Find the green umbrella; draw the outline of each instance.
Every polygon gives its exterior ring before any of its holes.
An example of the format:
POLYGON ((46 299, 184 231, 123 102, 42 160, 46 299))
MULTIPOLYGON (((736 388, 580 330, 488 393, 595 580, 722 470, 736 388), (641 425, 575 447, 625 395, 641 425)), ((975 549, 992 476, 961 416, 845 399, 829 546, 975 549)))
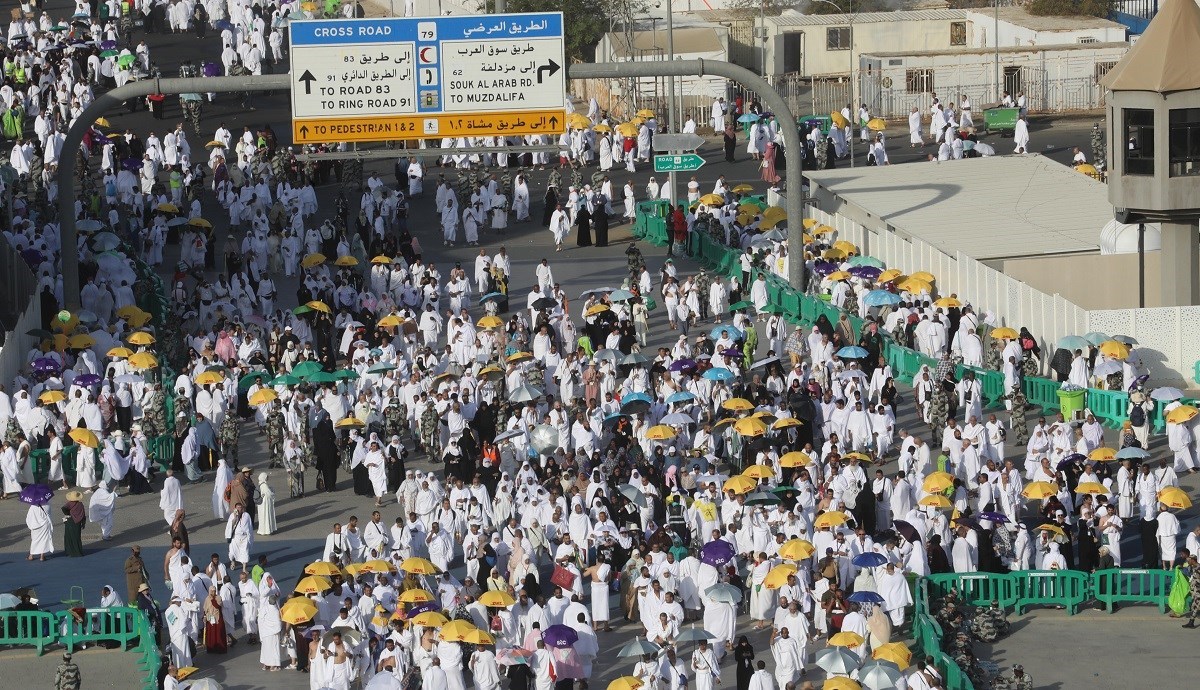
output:
POLYGON ((219 364, 215 364, 207 367, 205 369, 206 372, 215 372, 223 374, 227 372, 227 367, 223 365, 219 364))
POLYGON ((307 376, 307 380, 311 383, 332 383, 338 380, 334 374, 328 372, 320 371, 307 376))
POLYGON ((62 24, 51 27, 48 31, 55 32, 67 31, 70 28, 62 24))
POLYGON ((117 57, 119 54, 119 52, 115 50, 107 50, 100 53, 100 57, 104 58, 108 58, 117 57))
POLYGON ((345 369, 334 372, 333 376, 337 380, 355 380, 360 378, 359 374, 353 370, 345 369))
POLYGON ((241 377, 238 382, 238 390, 241 392, 247 391, 251 385, 260 379, 265 382, 269 379, 270 373, 263 370, 257 370, 241 377))
POLYGON ((319 362, 307 361, 295 366, 290 373, 292 376, 305 379, 312 375, 322 371, 322 367, 319 362))
POLYGON ((303 382, 294 375, 288 374, 282 374, 269 381, 269 385, 273 386, 284 385, 290 386, 293 385, 298 385, 303 382))
POLYGON ((776 304, 770 303, 764 307, 761 311, 762 313, 773 314, 777 314, 781 315, 786 313, 782 306, 776 304))
POLYGON ((137 56, 132 54, 128 54, 130 55, 125 55, 118 58, 118 65, 121 67, 128 67, 133 64, 137 60, 137 56))
POLYGON ((396 366, 385 362, 381 362, 371 366, 368 370, 368 373, 384 373, 390 371, 395 370, 396 366))
POLYGON ((753 304, 744 300, 731 304, 729 307, 729 311, 732 312, 737 311, 743 309, 748 309, 753 308, 753 304))
POLYGON ((306 305, 300 305, 292 310, 293 315, 299 315, 307 313, 314 311, 306 305))
POLYGON ((873 257, 860 255, 850 258, 849 263, 853 266, 870 266, 881 269, 885 268, 885 264, 880 260, 873 257))

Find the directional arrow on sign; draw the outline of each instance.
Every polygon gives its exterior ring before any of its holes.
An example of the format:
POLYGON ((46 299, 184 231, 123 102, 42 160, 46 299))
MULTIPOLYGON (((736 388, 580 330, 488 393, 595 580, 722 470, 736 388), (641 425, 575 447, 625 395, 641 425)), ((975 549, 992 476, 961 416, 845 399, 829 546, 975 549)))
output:
POLYGON ((539 84, 543 83, 543 71, 547 71, 549 76, 553 76, 560 69, 560 65, 552 59, 549 59, 548 64, 539 66, 537 68, 537 81, 539 84))
POLYGON ((305 83, 305 95, 311 95, 311 88, 312 82, 316 81, 317 79, 310 70, 307 70, 299 77, 299 81, 305 83))
POLYGON ((557 128, 559 120, 556 116, 550 116, 549 123, 552 130, 557 128))
POLYGON ((305 126, 301 126, 299 130, 303 138, 307 138, 308 134, 308 128, 305 124, 305 126))

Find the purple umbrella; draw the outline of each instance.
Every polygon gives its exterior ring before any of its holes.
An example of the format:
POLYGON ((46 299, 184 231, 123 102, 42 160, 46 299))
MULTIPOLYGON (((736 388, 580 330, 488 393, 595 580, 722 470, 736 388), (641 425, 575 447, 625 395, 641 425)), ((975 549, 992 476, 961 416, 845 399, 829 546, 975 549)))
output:
POLYGON ((701 550, 701 562, 720 568, 732 560, 735 554, 735 549, 733 545, 723 539, 719 539, 710 542, 704 545, 701 550))
POLYGON ((682 359, 674 361, 668 368, 670 371, 682 371, 690 369, 694 369, 697 367, 697 363, 693 360, 689 359, 682 359))
POLYGON ((864 265, 865 266, 856 266, 849 269, 849 273, 856 277, 872 280, 876 280, 883 271, 877 267, 864 265))
POLYGON ((56 360, 50 357, 44 357, 34 360, 32 367, 34 371, 45 373, 57 373, 60 369, 60 365, 56 360))
POLYGON ((202 66, 202 72, 205 77, 214 77, 221 76, 221 72, 222 70, 220 65, 214 62, 205 62, 202 66))
POLYGON ((542 639, 548 646, 561 649, 572 647, 579 639, 577 631, 565 625, 559 624, 555 624, 546 628, 542 635, 542 639))
POLYGON ((20 502, 39 506, 48 504, 53 497, 54 491, 48 486, 41 484, 34 484, 27 486, 21 490, 19 497, 20 502))
POLYGON ((121 164, 124 169, 131 171, 135 171, 140 170, 143 164, 142 160, 134 158, 123 159, 121 164))
POLYGON ((118 46, 116 41, 106 40, 101 42, 100 46, 102 50, 115 50, 118 46))
POLYGON ((26 262, 31 265, 36 265, 42 263, 44 260, 44 256, 38 251, 34 249, 27 249, 21 252, 21 255, 26 262))
POLYGON ((90 387, 99 384, 102 380, 101 376, 94 374, 83 374, 73 379, 72 384, 85 387, 90 387))
POLYGON ((738 350, 734 348, 726 348, 719 353, 729 357, 739 357, 743 354, 738 350))
POLYGON ((407 615, 409 618, 428 611, 439 611, 440 607, 438 603, 431 601, 418 604, 413 606, 407 610, 407 615))
POLYGON ((1010 520, 1006 515, 996 512, 985 511, 978 514, 978 518, 1001 524, 1010 522, 1010 520))
POLYGON ((838 268, 837 264, 826 260, 818 260, 814 262, 813 271, 818 274, 823 276, 835 272, 838 268))

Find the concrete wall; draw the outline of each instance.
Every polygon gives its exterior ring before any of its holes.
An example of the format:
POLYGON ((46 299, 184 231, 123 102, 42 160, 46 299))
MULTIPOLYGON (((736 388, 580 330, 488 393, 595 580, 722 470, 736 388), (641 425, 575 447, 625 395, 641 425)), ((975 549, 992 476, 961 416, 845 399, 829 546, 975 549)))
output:
MULTIPOLYGON (((767 63, 771 74, 778 75, 784 72, 784 33, 803 33, 803 73, 807 75, 847 74, 852 63, 857 66, 861 53, 942 50, 950 48, 950 20, 918 20, 856 24, 853 28, 853 62, 848 50, 827 50, 827 29, 838 25, 823 25, 796 27, 785 26, 775 27, 768 18, 768 30, 779 32, 767 38, 767 63)), ((968 24, 968 43, 972 34, 968 24)))
MULTIPOLYGON (((1087 310, 1100 310, 1134 308, 1138 306, 1138 254, 1110 255, 1084 254, 1034 257, 989 261, 984 264, 1047 293, 1055 293, 1087 310)), ((1146 252, 1146 307, 1160 307, 1159 282, 1159 251, 1146 252)))

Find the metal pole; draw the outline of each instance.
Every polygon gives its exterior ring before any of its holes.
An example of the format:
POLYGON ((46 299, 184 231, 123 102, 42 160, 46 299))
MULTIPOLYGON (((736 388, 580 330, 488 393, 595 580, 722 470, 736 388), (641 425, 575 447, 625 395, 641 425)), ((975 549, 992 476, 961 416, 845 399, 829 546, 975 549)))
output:
POLYGON ((1145 223, 1139 223, 1138 228, 1138 253, 1139 297, 1139 308, 1145 308, 1145 223))
MULTIPOLYGON (((130 83, 106 92, 95 99, 83 112, 68 131, 63 142, 63 152, 72 152, 80 149, 85 134, 97 120, 110 110, 119 107, 126 99, 157 94, 170 95, 199 92, 229 92, 285 90, 290 88, 291 80, 289 73, 264 75, 252 75, 233 77, 148 79, 130 83)), ((76 169, 76 155, 69 154, 61 156, 56 179, 59 190, 57 206, 61 235, 63 281, 63 299, 67 310, 76 311, 80 305, 77 228, 74 207, 76 199, 75 179, 76 169)))
POLYGON ((494 0, 494 14, 502 14, 507 12, 506 0, 494 0))
MULTIPOLYGON (((781 122, 796 122, 787 101, 761 77, 749 69, 723 61, 713 61, 696 59, 656 63, 612 63, 574 64, 567 67, 567 79, 614 79, 626 77, 656 76, 665 74, 675 76, 704 76, 709 74, 729 79, 758 94, 764 101, 763 105, 773 111, 781 122)), ((804 153, 803 138, 796 126, 780 128, 790 160, 785 183, 786 207, 788 222, 789 281, 795 289, 803 289, 805 282, 803 235, 801 222, 805 200, 803 186, 802 166, 804 153)))
MULTIPOLYGON (((675 80, 674 76, 667 75, 668 109, 667 132, 675 132, 678 124, 676 120, 675 105, 676 107, 675 80)), ((666 0, 667 44, 668 62, 674 62, 673 33, 673 13, 672 0, 666 0)), ((677 174, 674 170, 668 174, 668 183, 670 190, 669 199, 672 207, 678 204, 677 187, 677 174)))
POLYGON ((998 12, 1000 0, 994 0, 994 35, 993 40, 994 44, 995 66, 996 94, 996 103, 1000 102, 1002 93, 999 51, 999 14, 998 12))
MULTIPOLYGON (((852 14, 848 14, 849 19, 850 47, 849 53, 850 69, 848 77, 849 81, 850 99, 850 106, 852 122, 851 133, 849 145, 850 157, 850 167, 853 168, 855 164, 854 153, 854 141, 856 134, 855 129, 859 128, 853 125, 862 125, 858 121, 858 108, 856 96, 854 73, 855 62, 854 57, 854 40, 853 25, 854 17, 852 14)), ((852 8, 852 2, 848 5, 852 8)))

